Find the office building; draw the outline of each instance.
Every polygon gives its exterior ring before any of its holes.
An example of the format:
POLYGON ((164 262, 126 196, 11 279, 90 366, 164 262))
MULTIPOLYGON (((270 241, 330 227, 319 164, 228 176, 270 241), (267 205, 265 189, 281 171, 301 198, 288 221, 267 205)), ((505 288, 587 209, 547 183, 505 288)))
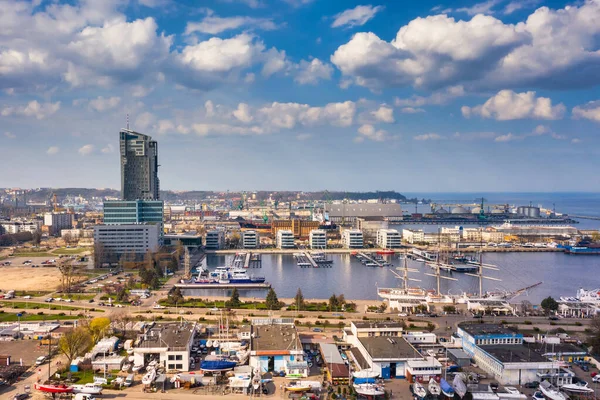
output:
POLYGON ((292 231, 286 230, 280 230, 277 232, 276 243, 276 247, 280 249, 293 248, 295 247, 294 238, 292 231))
POLYGON ((4 233, 9 234, 14 234, 24 232, 28 232, 32 233, 39 230, 38 224, 31 222, 9 221, 11 222, 4 222, 0 223, 0 234, 4 233))
POLYGON ((325 249, 327 246, 327 234, 325 230, 317 229, 310 231, 309 240, 309 244, 311 249, 325 249))
POLYGON ((423 230, 419 230, 403 229, 402 232, 402 239, 411 244, 424 242, 424 232, 423 230))
POLYGON ((104 215, 104 224, 110 225, 131 224, 138 224, 142 223, 155 224, 159 226, 159 232, 162 237, 164 224, 163 220, 164 214, 164 202, 160 200, 118 200, 114 201, 105 201, 103 205, 104 215))
POLYGON ((347 229, 342 232, 342 243, 345 248, 363 248, 364 244, 362 231, 354 229, 347 229))
POLYGON ((74 215, 70 213, 49 212, 44 214, 44 225, 48 227, 48 234, 55 236, 60 235, 61 229, 70 229, 73 227, 74 215))
POLYGON ((139 257, 144 255, 148 251, 154 252, 158 250, 159 246, 159 226, 151 224, 123 224, 119 225, 98 225, 94 226, 94 239, 95 243, 102 243, 106 252, 119 256, 125 254, 134 254, 139 257))
POLYGON ((242 247, 245 249, 255 249, 259 247, 259 236, 257 232, 253 230, 249 230, 247 231, 243 231, 241 235, 242 243, 242 247))
POLYGON ((205 244, 205 249, 217 250, 225 248, 225 235, 224 231, 220 230, 211 230, 206 233, 205 244))
POLYGON ((394 229, 380 229, 377 233, 377 245, 382 248, 387 249, 397 248, 401 247, 402 238, 400 233, 394 229))
POLYGON ((149 136, 127 129, 121 129, 120 134, 121 180, 121 191, 123 200, 159 200, 158 160, 158 148, 157 143, 149 136))

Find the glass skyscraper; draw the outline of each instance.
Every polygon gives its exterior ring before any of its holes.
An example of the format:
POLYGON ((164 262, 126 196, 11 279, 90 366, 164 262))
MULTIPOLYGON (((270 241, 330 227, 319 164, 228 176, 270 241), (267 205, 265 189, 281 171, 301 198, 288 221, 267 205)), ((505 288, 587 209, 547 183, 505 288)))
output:
POLYGON ((121 129, 119 134, 121 165, 121 193, 123 200, 159 200, 158 160, 158 148, 157 143, 149 136, 127 129, 121 129))

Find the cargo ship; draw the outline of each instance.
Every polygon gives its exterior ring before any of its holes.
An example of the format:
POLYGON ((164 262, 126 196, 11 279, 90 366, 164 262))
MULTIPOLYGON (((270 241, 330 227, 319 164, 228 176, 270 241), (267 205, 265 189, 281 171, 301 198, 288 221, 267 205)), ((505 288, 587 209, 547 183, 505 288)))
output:
POLYGON ((596 242, 592 242, 588 240, 583 240, 572 246, 565 246, 564 248, 566 254, 583 255, 600 255, 600 243, 596 242))

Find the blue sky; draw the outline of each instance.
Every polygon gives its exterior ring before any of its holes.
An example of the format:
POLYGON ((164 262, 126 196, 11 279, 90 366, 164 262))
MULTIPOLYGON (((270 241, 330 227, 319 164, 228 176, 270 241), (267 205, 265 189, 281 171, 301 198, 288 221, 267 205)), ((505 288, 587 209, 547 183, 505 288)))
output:
POLYGON ((158 139, 162 189, 250 190, 255 189, 337 190, 464 191, 600 191, 597 169, 600 133, 600 0, 570 2, 525 0, 448 1, 225 0, 199 1, 151 0, 0 1, 0 187, 119 187, 118 131, 130 117, 130 127, 158 139))

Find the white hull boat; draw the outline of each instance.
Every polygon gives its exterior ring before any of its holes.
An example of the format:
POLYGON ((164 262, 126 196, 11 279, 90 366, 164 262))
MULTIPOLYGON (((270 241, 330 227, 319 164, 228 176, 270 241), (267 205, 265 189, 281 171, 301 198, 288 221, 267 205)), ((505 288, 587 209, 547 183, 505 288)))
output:
POLYGON ((376 385, 372 384, 355 384, 354 387, 357 393, 366 396, 381 396, 385 394, 384 390, 380 387, 376 385))
POLYGON ((589 394, 593 394, 595 390, 589 387, 588 386, 587 382, 577 382, 579 383, 574 383, 561 386, 560 389, 568 393, 569 394, 582 394, 584 395, 589 394))
POLYGON ((146 373, 142 379, 142 383, 145 385, 149 385, 155 380, 156 376, 156 371, 153 369, 149 370, 150 371, 146 373))
POLYGON ((417 397, 422 399, 426 397, 427 396, 427 392, 424 387, 420 383, 416 382, 413 385, 413 392, 417 397))
POLYGON ((73 385, 73 393, 79 393, 97 395, 101 394, 103 389, 102 386, 91 383, 87 383, 89 384, 79 385, 73 385))
POLYGON ((435 396, 439 396, 441 392, 441 390, 440 386, 437 381, 434 380, 436 379, 431 378, 428 385, 428 390, 431 395, 435 396))
POLYGON ((134 365, 132 368, 132 372, 137 372, 143 369, 144 367, 144 365, 134 365))
POLYGON ((131 368, 131 364, 127 363, 126 364, 125 363, 121 369, 122 372, 127 372, 131 368))
POLYGON ((539 386, 539 389, 546 398, 550 400, 567 400, 567 397, 547 381, 542 381, 539 386))

